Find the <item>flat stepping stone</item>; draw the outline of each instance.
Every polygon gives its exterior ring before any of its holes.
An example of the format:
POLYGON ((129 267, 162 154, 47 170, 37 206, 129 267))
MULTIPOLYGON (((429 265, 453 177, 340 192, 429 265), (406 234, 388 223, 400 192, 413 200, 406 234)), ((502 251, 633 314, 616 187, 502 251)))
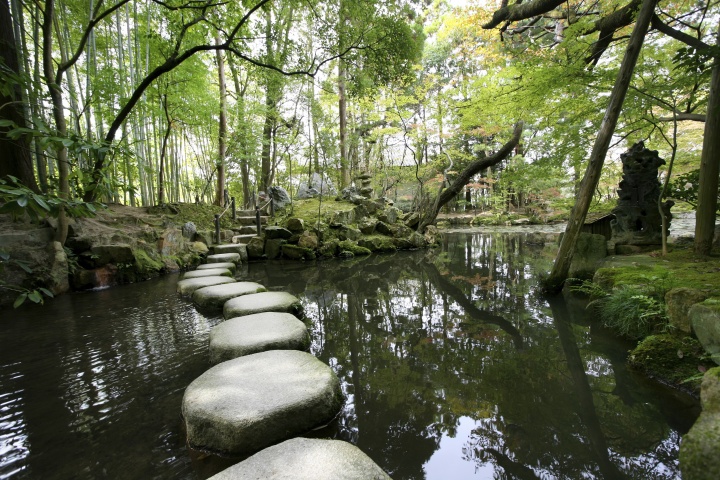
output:
POLYGON ((240 263, 241 259, 240 254, 236 253, 224 253, 220 254, 209 255, 206 259, 207 264, 215 263, 223 263, 228 262, 236 264, 240 263))
POLYGON ((221 310, 226 301, 236 297, 266 291, 265 287, 257 283, 251 282, 238 282, 206 287, 195 290, 192 294, 192 299, 194 303, 200 307, 221 310))
POLYGON ((184 295, 190 295, 196 290, 201 288, 210 286, 237 282, 234 278, 223 276, 211 276, 207 277, 204 277, 185 279, 179 281, 177 285, 177 292, 184 295))
POLYGON ((310 338, 305 324, 289 313, 267 312, 233 318, 217 325, 210 332, 209 348, 211 364, 215 364, 240 357, 270 350, 297 350, 306 351, 310 345, 310 338))
POLYGON ((274 350, 233 359, 219 364, 209 369, 187 387, 182 402, 182 413, 186 427, 188 444, 193 448, 228 455, 236 455, 256 452, 268 446, 327 424, 339 411, 343 402, 339 379, 330 367, 326 365, 309 353, 289 350, 274 350))
POLYGON ((223 307, 223 314, 226 319, 258 313, 267 312, 282 312, 291 313, 299 317, 302 315, 303 308, 299 300, 294 296, 286 292, 265 292, 246 295, 228 300, 223 307))
POLYGON ((215 475, 209 480, 253 480, 257 479, 274 480, 288 479, 301 480, 390 480, 389 476, 363 452, 352 444, 338 440, 295 438, 265 449, 237 464, 215 475))
POLYGON ((217 268, 215 269, 207 269, 190 271, 183 273, 183 279, 198 278, 202 277, 215 276, 223 276, 232 277, 232 273, 229 269, 225 268, 217 268))
POLYGON ((241 262, 247 262, 248 258, 247 247, 245 244, 225 244, 221 245, 217 245, 213 247, 213 254, 236 253, 240 254, 241 262))
POLYGON ((230 262, 220 262, 218 263, 202 264, 197 267, 196 270, 202 270, 218 268, 224 268, 228 269, 232 272, 235 272, 237 268, 237 264, 230 262))

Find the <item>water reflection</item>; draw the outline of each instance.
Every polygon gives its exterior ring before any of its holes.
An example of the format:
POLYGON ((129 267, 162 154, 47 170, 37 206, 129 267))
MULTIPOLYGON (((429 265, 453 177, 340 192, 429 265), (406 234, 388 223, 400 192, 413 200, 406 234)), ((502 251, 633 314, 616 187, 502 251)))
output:
POLYGON ((343 381, 348 398, 337 436, 357 444, 396 479, 437 478, 676 478, 678 440, 697 414, 695 405, 638 384, 623 363, 626 347, 591 329, 584 310, 571 307, 560 298, 550 301, 532 293, 538 271, 548 270, 556 247, 551 238, 521 235, 467 235, 459 233, 446 236, 443 248, 432 253, 419 252, 319 264, 318 269, 304 270, 277 261, 247 273, 254 280, 290 291, 302 297, 312 323, 313 353, 333 366, 343 381))
MULTIPOLYGON (((624 367, 626 347, 591 327, 582 308, 532 294, 537 272, 549 269, 556 244, 541 235, 475 234, 448 234, 441 249, 310 264, 281 261, 253 264, 241 273, 243 278, 298 295, 305 305, 312 336, 312 352, 337 371, 348 399, 334 428, 318 433, 354 442, 397 480, 453 478, 676 478, 679 435, 688 429, 697 414, 695 405, 647 386, 624 367)), ((207 342, 209 329, 221 319, 202 315, 175 293, 176 277, 59 299, 42 308, 27 308, 11 313, 0 325, 0 478, 203 478, 213 473, 206 465, 193 464, 184 443, 179 414, 183 389, 208 367, 207 342)))

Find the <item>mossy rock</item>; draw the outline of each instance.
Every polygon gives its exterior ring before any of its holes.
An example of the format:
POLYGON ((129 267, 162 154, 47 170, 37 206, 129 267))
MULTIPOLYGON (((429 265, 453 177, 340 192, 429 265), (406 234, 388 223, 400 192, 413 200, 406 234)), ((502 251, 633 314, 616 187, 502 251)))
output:
POLYGON ((698 419, 688 433, 682 437, 679 454, 680 466, 683 480, 712 480, 720 478, 720 438, 720 366, 706 372, 703 378, 701 395, 703 411, 698 419))
POLYGON ((697 376, 700 371, 712 366, 712 362, 707 359, 702 345, 696 340, 690 337, 678 337, 668 334, 648 336, 639 343, 637 347, 629 353, 628 362, 631 366, 663 384, 685 391, 695 396, 699 395, 700 379, 686 380, 697 376))
POLYGON ((358 246, 365 248, 372 252, 393 252, 397 250, 392 238, 379 235, 373 235, 362 238, 357 242, 358 246))
POLYGON ((717 364, 720 364, 720 299, 714 297, 705 300, 701 303, 697 303, 690 308, 688 312, 688 317, 692 325, 692 328, 705 350, 717 364))
POLYGON ((316 256, 313 250, 295 245, 289 244, 285 244, 280 247, 281 249, 282 256, 294 260, 314 260, 316 256))
POLYGON ((356 256, 359 255, 368 255, 372 253, 369 249, 358 245, 358 244, 350 240, 345 240, 338 243, 338 251, 342 252, 346 251, 351 253, 356 256))

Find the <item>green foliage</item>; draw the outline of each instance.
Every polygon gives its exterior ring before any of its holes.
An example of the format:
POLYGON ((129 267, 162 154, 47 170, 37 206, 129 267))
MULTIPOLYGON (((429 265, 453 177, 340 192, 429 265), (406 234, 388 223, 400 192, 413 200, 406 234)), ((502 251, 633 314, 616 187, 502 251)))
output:
POLYGON ((38 194, 19 183, 17 179, 11 176, 10 182, 0 179, 0 213, 10 214, 15 219, 27 214, 34 223, 48 217, 57 217, 60 208, 63 207, 70 217, 92 217, 102 204, 63 199, 57 196, 38 194))
MULTIPOLYGON (((668 189, 667 196, 671 198, 685 202, 695 208, 697 207, 698 194, 699 188, 699 169, 696 169, 681 175, 675 176, 669 184, 668 189)), ((720 191, 718 191, 718 197, 717 212, 720 213, 720 191)))
MULTIPOLYGON (((12 307, 17 308, 28 300, 39 305, 44 303, 44 296, 53 298, 53 293, 47 289, 40 287, 36 289, 30 289, 15 285, 0 282, 0 288, 18 293, 12 307)), ((32 275, 33 271, 24 261, 11 258, 9 253, 0 250, 0 271, 4 270, 5 266, 12 264, 19 267, 27 273, 32 275)))

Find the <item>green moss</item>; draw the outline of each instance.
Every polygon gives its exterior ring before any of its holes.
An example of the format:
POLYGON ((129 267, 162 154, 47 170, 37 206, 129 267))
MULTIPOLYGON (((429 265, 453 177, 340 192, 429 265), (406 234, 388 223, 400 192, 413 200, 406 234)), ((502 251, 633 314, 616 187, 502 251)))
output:
POLYGON ((303 200, 295 200, 292 205, 288 207, 282 212, 278 212, 276 220, 278 224, 282 225, 287 218, 293 217, 302 219, 304 221, 306 228, 317 225, 318 218, 323 221, 335 211, 348 211, 352 210, 357 206, 352 203, 345 201, 338 201, 325 197, 321 202, 319 198, 315 198, 303 200))
POLYGON ((345 251, 351 252, 355 255, 368 255, 372 253, 368 248, 362 247, 350 240, 346 240, 338 243, 338 249, 340 252, 345 251))
POLYGON ((135 271, 143 278, 148 278, 159 273, 164 267, 163 262, 155 259, 150 256, 146 250, 138 249, 133 251, 133 255, 135 259, 135 271))
POLYGON ((362 238, 357 242, 360 248, 365 248, 373 252, 392 252, 398 250, 392 238, 380 235, 370 235, 362 238))
POLYGON ((677 337, 667 334, 649 336, 641 341, 635 349, 631 351, 628 360, 631 366, 658 380, 662 383, 690 392, 695 396, 699 395, 701 381, 697 374, 713 365, 707 358, 701 344, 696 340, 690 337, 677 337))

